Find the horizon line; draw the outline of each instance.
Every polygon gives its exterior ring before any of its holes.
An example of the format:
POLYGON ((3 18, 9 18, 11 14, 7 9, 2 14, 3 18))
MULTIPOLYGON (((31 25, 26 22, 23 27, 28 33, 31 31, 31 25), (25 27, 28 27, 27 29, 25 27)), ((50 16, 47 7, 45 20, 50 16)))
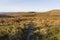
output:
POLYGON ((50 9, 52 10, 48 10, 38 11, 0 11, 1 12, 46 12, 56 10, 60 10, 60 9, 50 9))

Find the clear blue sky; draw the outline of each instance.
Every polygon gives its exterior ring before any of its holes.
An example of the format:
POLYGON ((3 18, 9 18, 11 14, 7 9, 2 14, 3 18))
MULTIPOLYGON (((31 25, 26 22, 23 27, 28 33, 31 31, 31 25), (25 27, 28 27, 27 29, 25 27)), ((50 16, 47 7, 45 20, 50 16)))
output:
POLYGON ((60 9, 60 0, 0 0, 0 12, 15 12, 28 11, 40 11, 38 12, 42 11, 46 11, 54 9, 60 9))

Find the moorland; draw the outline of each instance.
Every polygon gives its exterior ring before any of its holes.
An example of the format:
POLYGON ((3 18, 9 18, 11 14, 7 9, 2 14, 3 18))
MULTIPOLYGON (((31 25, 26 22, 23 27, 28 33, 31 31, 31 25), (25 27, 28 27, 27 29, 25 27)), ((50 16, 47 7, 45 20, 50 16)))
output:
POLYGON ((2 14, 0 14, 0 40, 60 40, 60 10, 50 10, 52 11, 42 12, 6 12, 2 14))

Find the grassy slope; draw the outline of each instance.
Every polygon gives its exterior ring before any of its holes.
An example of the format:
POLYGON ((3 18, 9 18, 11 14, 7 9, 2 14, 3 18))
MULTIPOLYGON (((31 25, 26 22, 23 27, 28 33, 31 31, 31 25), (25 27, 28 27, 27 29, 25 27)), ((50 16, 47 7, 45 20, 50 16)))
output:
MULTIPOLYGON (((16 31, 15 29, 16 28, 18 28, 16 26, 19 26, 20 23, 22 25, 20 26, 24 26, 22 24, 30 22, 31 21, 35 22, 36 24, 37 22, 37 26, 40 26, 41 22, 43 24, 41 26, 45 25, 47 22, 47 24, 60 25, 60 10, 51 10, 53 11, 45 12, 19 12, 11 14, 7 14, 3 15, 0 16, 0 27, 2 24, 3 21, 4 23, 3 24, 3 28, 6 24, 7 27, 9 25, 7 25, 9 22, 10 26, 15 26, 15 27, 14 30, 15 30, 15 31, 12 31, 15 32, 16 31), (21 21, 18 23, 16 23, 17 20, 21 21)), ((59 34, 55 34, 55 36, 57 36, 59 40, 60 40, 59 36, 60 38, 60 32, 59 34)), ((52 26, 50 30, 53 32, 55 27, 54 25, 53 28, 52 26)), ((45 28, 44 26, 43 30, 45 28)), ((46 29, 48 29, 47 27, 46 29)), ((54 37, 53 35, 52 37, 54 37)), ((9 30, 9 27, 8 28, 9 30)), ((24 27, 22 27, 22 28, 23 28, 24 27)))

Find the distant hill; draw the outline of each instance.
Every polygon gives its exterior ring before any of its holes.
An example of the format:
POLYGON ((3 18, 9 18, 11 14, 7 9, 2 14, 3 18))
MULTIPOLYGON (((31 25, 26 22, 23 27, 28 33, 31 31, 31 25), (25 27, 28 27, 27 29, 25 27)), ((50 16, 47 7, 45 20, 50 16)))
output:
POLYGON ((48 12, 51 14, 49 15, 60 15, 60 10, 52 10, 48 12))
POLYGON ((50 16, 48 15, 52 16, 50 15, 55 16, 53 15, 57 16, 55 15, 60 16, 60 10, 50 10, 52 11, 42 12, 2 12, 0 13, 0 17, 20 17, 25 16, 23 17, 27 16, 25 17, 32 16, 32 17, 35 16, 50 16))

